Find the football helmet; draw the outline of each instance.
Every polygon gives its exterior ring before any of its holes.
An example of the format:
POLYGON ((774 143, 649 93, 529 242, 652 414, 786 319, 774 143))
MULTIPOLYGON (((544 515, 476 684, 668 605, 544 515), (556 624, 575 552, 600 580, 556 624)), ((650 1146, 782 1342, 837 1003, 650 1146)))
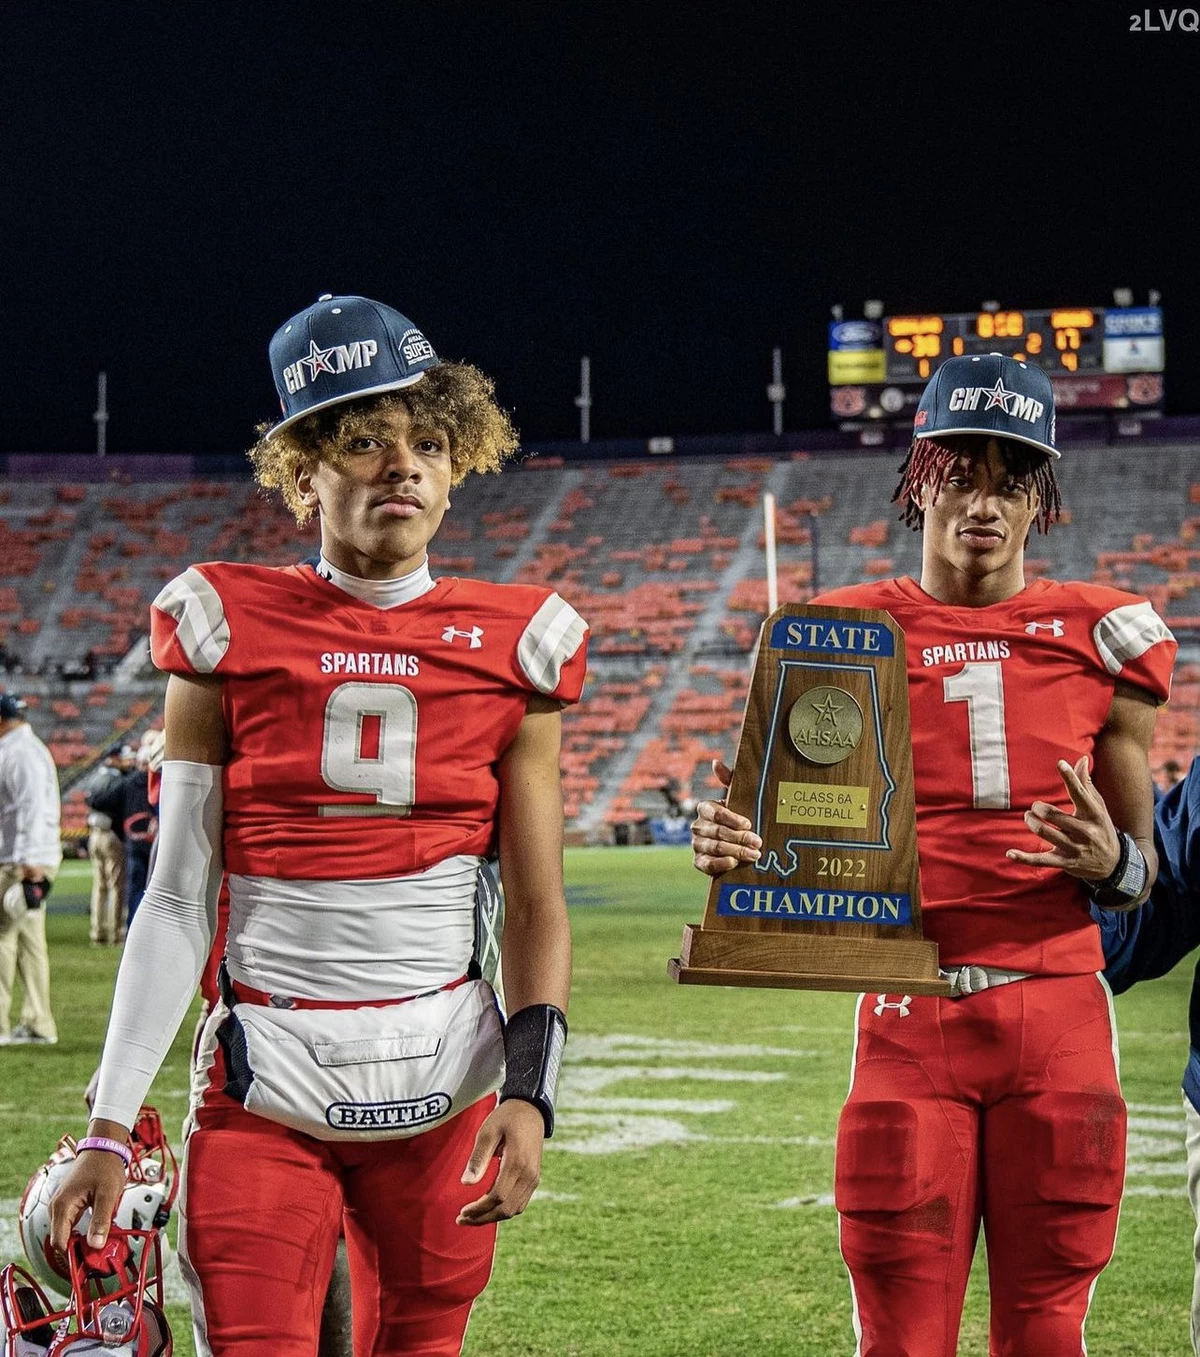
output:
MULTIPOLYGON (((153 1109, 144 1109, 130 1138, 135 1155, 127 1171, 127 1182, 113 1216, 113 1224, 133 1234, 133 1247, 140 1253, 142 1235, 159 1230, 167 1223, 177 1188, 174 1156, 162 1135, 161 1122, 153 1109)), ((18 1226, 24 1252, 35 1277, 43 1287, 63 1297, 70 1295, 71 1278, 67 1259, 51 1247, 50 1201, 76 1159, 75 1139, 66 1135, 46 1163, 33 1174, 20 1201, 18 1226)), ((76 1235, 85 1235, 91 1218, 90 1209, 84 1211, 75 1227, 76 1235)), ((161 1248, 153 1256, 161 1258, 161 1248)))
POLYGON ((103 1247, 93 1250, 82 1235, 72 1235, 65 1260, 69 1280, 68 1303, 55 1306, 34 1277, 15 1263, 0 1269, 0 1357, 172 1357, 173 1341, 163 1308, 160 1238, 157 1230, 133 1231, 114 1225, 103 1247))
POLYGON ((177 1160, 164 1132, 160 1115, 153 1107, 143 1105, 130 1132, 130 1146, 133 1156, 128 1172, 129 1182, 164 1186, 163 1201, 164 1224, 175 1201, 179 1186, 177 1160))

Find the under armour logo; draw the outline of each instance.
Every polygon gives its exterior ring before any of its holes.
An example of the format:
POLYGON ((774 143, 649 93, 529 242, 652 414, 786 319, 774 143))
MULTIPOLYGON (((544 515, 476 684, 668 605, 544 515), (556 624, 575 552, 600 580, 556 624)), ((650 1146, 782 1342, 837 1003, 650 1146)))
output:
POLYGON ((483 628, 474 625, 469 631, 458 630, 452 625, 446 627, 442 634, 442 641, 452 644, 456 638, 462 638, 468 640, 470 649, 477 649, 482 647, 483 628))
POLYGON ((887 994, 880 994, 876 997, 878 1001, 873 1011, 876 1016, 881 1016, 885 1010, 897 1010, 900 1017, 909 1017, 912 996, 906 995, 900 996, 899 1002, 887 1002, 887 994))
POLYGON ((1065 625, 1062 619, 1054 619, 1049 622, 1030 621, 1025 628, 1026 633, 1032 636, 1040 630, 1049 630, 1054 637, 1062 637, 1065 633, 1065 625))

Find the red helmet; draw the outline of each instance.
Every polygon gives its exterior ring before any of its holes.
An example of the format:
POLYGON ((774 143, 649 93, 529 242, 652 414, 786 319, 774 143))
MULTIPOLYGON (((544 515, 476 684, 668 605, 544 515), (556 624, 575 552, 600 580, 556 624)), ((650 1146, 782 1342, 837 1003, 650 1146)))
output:
POLYGON ((150 1185, 163 1185, 164 1191, 162 1205, 163 1225, 175 1201, 179 1185, 177 1160, 164 1132, 160 1115, 153 1107, 143 1105, 130 1132, 130 1146, 133 1158, 127 1172, 129 1182, 150 1185))
POLYGON ((172 1357, 172 1337, 164 1314, 158 1230, 126 1230, 114 1224, 103 1247, 92 1249, 83 1235, 72 1234, 66 1251, 72 1292, 67 1303, 53 1304, 37 1281, 19 1265, 10 1264, 0 1271, 0 1357, 172 1357))
MULTIPOLYGON (((131 1134, 133 1157, 126 1173, 127 1180, 115 1210, 112 1223, 125 1229, 136 1242, 146 1230, 159 1230, 166 1224, 178 1187, 175 1157, 165 1139, 157 1112, 144 1107, 131 1134)), ((18 1216, 19 1235, 32 1273, 43 1287, 60 1296, 69 1296, 71 1282, 66 1258, 51 1247, 50 1201, 76 1160, 76 1144, 73 1138, 65 1135, 48 1161, 33 1174, 20 1201, 18 1216)), ((75 1234, 85 1234, 90 1220, 90 1210, 86 1210, 75 1225, 75 1234)))

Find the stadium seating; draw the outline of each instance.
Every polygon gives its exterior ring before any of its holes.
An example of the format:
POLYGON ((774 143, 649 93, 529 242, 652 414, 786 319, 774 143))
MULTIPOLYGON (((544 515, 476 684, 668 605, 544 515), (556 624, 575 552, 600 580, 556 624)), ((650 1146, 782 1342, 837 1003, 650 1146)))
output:
MULTIPOLYGON (((797 452, 789 456, 573 462, 537 457, 498 476, 474 477, 458 489, 433 551, 434 573, 552 585, 592 624, 591 671, 583 702, 564 717, 563 763, 567 813, 573 838, 599 840, 666 810, 665 790, 685 804, 714 788, 709 761, 734 750, 751 653, 767 605, 761 496, 775 494, 779 597, 802 602, 817 591, 859 580, 920 571, 920 535, 905 528, 888 502, 896 484, 896 454, 797 452)), ((218 559, 284 563, 310 555, 318 540, 244 478, 127 484, 116 471, 111 482, 58 485, 10 480, 0 489, 0 669, 38 705, 30 715, 53 751, 68 790, 112 739, 133 737, 160 716, 162 683, 146 663, 147 605, 164 582, 195 561, 218 559)), ((1185 642, 1172 702, 1159 719, 1153 764, 1173 759, 1187 767, 1200 739, 1200 486, 1196 446, 1071 448, 1057 468, 1069 514, 1049 535, 1029 543, 1029 574, 1091 580, 1137 591, 1150 597, 1185 642)), ((82 804, 67 794, 69 823, 80 828, 82 804)))

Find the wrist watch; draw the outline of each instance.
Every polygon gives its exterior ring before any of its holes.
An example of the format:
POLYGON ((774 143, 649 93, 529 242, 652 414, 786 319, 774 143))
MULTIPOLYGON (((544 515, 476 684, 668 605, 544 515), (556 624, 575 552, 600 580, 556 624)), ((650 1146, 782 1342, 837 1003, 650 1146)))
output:
POLYGON ((1104 909, 1123 909, 1137 901, 1144 891, 1148 876, 1148 868, 1145 858, 1134 839, 1126 831, 1118 831, 1120 854, 1116 868, 1110 875, 1102 880, 1086 883, 1088 891, 1095 903, 1104 909))

